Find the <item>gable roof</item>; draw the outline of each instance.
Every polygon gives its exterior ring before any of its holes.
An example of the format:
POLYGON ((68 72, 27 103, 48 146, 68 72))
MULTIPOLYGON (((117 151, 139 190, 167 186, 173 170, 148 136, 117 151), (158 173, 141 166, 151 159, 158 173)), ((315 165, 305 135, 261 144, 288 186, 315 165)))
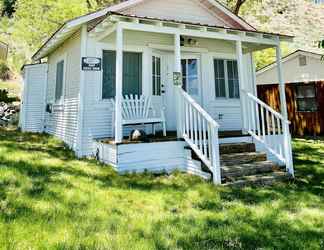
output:
MULTIPOLYGON (((143 3, 147 1, 154 1, 152 0, 128 0, 112 6, 78 17, 70 20, 66 22, 50 37, 32 57, 33 60, 39 60, 49 54, 50 50, 40 55, 40 51, 44 49, 45 50, 47 45, 51 44, 51 52, 53 49, 54 44, 54 49, 60 45, 74 33, 79 30, 82 25, 90 22, 94 22, 94 25, 104 18, 113 13, 118 14, 126 14, 122 12, 124 12, 143 3), (53 41, 55 37, 60 37, 59 41, 53 41)), ((228 28, 247 31, 252 31, 256 32, 256 29, 249 24, 241 18, 233 13, 227 8, 216 0, 187 0, 189 1, 193 1, 205 6, 205 8, 214 13, 214 15, 222 18, 226 18, 227 22, 229 19, 231 27, 225 26, 219 28, 228 28)), ((210 25, 207 23, 201 23, 201 25, 210 25)), ((182 20, 169 20, 177 22, 182 20)))
MULTIPOLYGON (((283 57, 282 58, 282 63, 283 63, 302 55, 303 56, 311 57, 319 60, 323 58, 324 56, 324 54, 315 53, 313 52, 299 49, 283 57)), ((276 61, 273 62, 265 66, 257 71, 256 74, 259 75, 263 73, 276 67, 277 67, 277 65, 276 61)))

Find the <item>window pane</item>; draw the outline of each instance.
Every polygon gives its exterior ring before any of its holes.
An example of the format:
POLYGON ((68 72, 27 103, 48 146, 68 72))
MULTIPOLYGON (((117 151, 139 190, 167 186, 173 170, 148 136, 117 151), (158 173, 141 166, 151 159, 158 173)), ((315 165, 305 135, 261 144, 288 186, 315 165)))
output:
POLYGON ((304 98, 302 99, 297 99, 297 105, 298 111, 303 112, 316 112, 317 110, 317 105, 316 98, 304 98))
POLYGON ((61 62, 57 63, 56 74, 56 81, 55 96, 55 100, 57 101, 61 99, 63 94, 63 88, 64 70, 64 61, 59 61, 61 62))
POLYGON ((227 61, 227 66, 228 82, 229 94, 229 98, 240 98, 239 87, 238 70, 236 61, 230 60, 232 61, 227 61))
POLYGON ((315 97, 315 86, 313 85, 303 85, 301 86, 297 86, 297 96, 298 98, 315 97))
POLYGON ((186 81, 187 69, 187 60, 183 59, 181 60, 182 72, 182 87, 186 92, 187 88, 186 83, 187 79, 186 81))
POLYGON ((115 82, 116 64, 116 60, 115 62, 116 57, 116 53, 113 51, 104 51, 103 54, 103 74, 102 93, 102 97, 103 99, 114 98, 115 96, 115 82))
POLYGON ((161 59, 158 57, 153 56, 152 59, 152 94, 160 96, 161 94, 161 59))
POLYGON ((224 60, 219 60, 215 59, 214 61, 214 65, 215 83, 215 91, 216 97, 226 97, 226 89, 225 77, 224 64, 224 60))

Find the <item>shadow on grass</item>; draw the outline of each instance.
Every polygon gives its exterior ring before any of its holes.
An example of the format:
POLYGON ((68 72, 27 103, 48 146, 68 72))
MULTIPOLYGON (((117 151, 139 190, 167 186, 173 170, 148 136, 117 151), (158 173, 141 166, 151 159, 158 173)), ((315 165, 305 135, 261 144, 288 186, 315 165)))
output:
MULTIPOLYGON (((200 199, 190 204, 196 213, 211 212, 209 216, 195 217, 180 213, 181 209, 168 208, 172 215, 157 221, 152 225, 152 229, 148 234, 138 231, 139 238, 153 239, 156 249, 163 249, 173 248, 168 240, 173 239, 179 249, 212 249, 216 248, 231 249, 251 249, 251 245, 260 248, 299 249, 306 246, 308 241, 319 243, 319 239, 323 238, 324 232, 313 227, 292 224, 280 217, 283 211, 294 215, 300 208, 300 204, 307 207, 314 205, 318 208, 324 208, 324 184, 323 147, 317 147, 309 143, 295 144, 294 159, 296 170, 296 180, 275 185, 271 187, 251 187, 240 189, 235 188, 215 187, 204 182, 198 178, 176 173, 171 175, 137 174, 118 175, 111 168, 98 163, 93 160, 80 160, 75 159, 73 152, 67 149, 65 145, 49 136, 45 135, 26 134, 13 131, 6 131, 0 135, 0 148, 7 154, 22 154, 21 160, 7 155, 0 155, 0 167, 27 178, 30 184, 21 189, 22 185, 20 178, 8 178, 0 183, 0 209, 1 215, 7 222, 26 217, 49 222, 57 220, 57 212, 39 212, 19 200, 20 195, 24 195, 31 199, 48 201, 58 206, 64 215, 76 221, 82 221, 84 215, 83 211, 88 209, 89 205, 88 200, 82 201, 67 200, 58 192, 53 190, 52 186, 58 186, 62 188, 63 192, 72 189, 79 189, 69 179, 83 179, 104 190, 113 188, 122 191, 138 191, 146 193, 152 192, 167 193, 174 199, 167 204, 177 204, 176 194, 197 191, 200 199), (275 202, 279 203, 277 207, 269 210, 263 216, 258 216, 249 210, 249 206, 266 205, 275 202), (55 160, 55 164, 47 165, 42 163, 42 159, 55 160), (11 190, 20 190, 15 194, 18 199, 6 199, 13 195, 11 190), (240 210, 236 207, 238 203, 243 204, 245 208, 240 210), (32 153, 36 153, 35 159, 27 158, 32 153), (70 178, 61 178, 65 176, 70 178)), ((79 243, 80 248, 90 248, 97 245, 84 245, 77 241, 74 246, 69 243, 58 243, 57 248, 76 248, 79 243)), ((116 208, 112 214, 122 216, 121 212, 116 208)))

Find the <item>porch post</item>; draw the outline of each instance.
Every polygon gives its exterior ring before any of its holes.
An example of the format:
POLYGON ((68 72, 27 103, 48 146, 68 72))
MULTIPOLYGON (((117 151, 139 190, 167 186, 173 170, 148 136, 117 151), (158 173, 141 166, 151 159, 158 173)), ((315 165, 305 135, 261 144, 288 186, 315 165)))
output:
POLYGON ((286 164, 286 168, 289 173, 294 177, 294 172, 292 156, 291 139, 291 137, 289 127, 287 108, 286 96, 285 91, 285 83, 283 78, 282 69, 282 61, 281 63, 282 58, 280 45, 280 41, 276 47, 276 53, 277 69, 279 85, 280 100, 281 106, 281 112, 285 120, 282 125, 283 127, 284 145, 286 164))
MULTIPOLYGON (((178 33, 174 35, 174 61, 174 72, 181 73, 181 49, 180 34, 178 33)), ((180 93, 179 93, 181 86, 174 86, 175 94, 176 105, 176 109, 177 133, 177 137, 180 138, 182 137, 181 120, 181 109, 180 104, 181 106, 180 99, 180 93)))
POLYGON ((244 72, 243 64, 243 60, 242 43, 239 39, 237 42, 236 40, 236 54, 238 69, 239 86, 240 90, 240 98, 241 110, 242 126, 243 132, 246 132, 247 128, 247 120, 246 113, 245 96, 243 91, 245 90, 244 76, 243 72, 244 72))
POLYGON ((121 106, 122 98, 122 94, 123 72, 123 30, 121 26, 117 24, 116 33, 116 83, 115 104, 115 142, 118 143, 122 142, 123 135, 122 126, 122 110, 121 106))

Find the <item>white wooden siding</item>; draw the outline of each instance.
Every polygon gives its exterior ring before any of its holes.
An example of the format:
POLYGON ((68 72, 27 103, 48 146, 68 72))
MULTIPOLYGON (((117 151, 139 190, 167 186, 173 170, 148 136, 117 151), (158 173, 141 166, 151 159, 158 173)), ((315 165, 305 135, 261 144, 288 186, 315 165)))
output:
POLYGON ((49 64, 48 74, 47 103, 53 104, 53 113, 46 113, 45 125, 46 127, 46 132, 54 135, 58 137, 68 144, 71 148, 76 149, 76 138, 78 126, 77 127, 78 115, 79 96, 80 82, 80 33, 77 33, 67 41, 48 57, 48 66, 49 64), (63 86, 64 88, 63 93, 64 97, 62 103, 55 103, 56 68, 57 61, 64 59, 65 69, 65 74, 63 86))
MULTIPOLYGON (((319 58, 312 56, 306 56, 307 65, 303 66, 299 65, 299 55, 297 52, 296 56, 286 61, 283 61, 282 65, 283 69, 283 77, 285 83, 295 83, 302 82, 319 81, 324 79, 324 61, 319 58)), ((257 84, 278 84, 278 77, 277 68, 276 66, 264 72, 257 73, 257 84)))
POLYGON ((187 154, 184 148, 186 144, 184 142, 176 141, 174 142, 146 143, 136 144, 131 144, 119 145, 117 151, 117 170, 120 172, 143 172, 144 170, 155 171, 171 171, 175 169, 185 169, 186 167, 187 154))
POLYGON ((44 128, 45 99, 46 86, 47 82, 47 64, 38 64, 36 65, 31 65, 25 66, 24 71, 23 101, 22 108, 22 112, 20 116, 20 125, 23 131, 34 132, 43 132, 44 128))
POLYGON ((188 22, 205 24, 221 26, 226 26, 231 27, 231 25, 215 15, 212 11, 208 9, 194 0, 156 0, 154 1, 146 1, 131 8, 122 11, 122 13, 141 16, 153 17, 163 19, 182 21, 188 22))

